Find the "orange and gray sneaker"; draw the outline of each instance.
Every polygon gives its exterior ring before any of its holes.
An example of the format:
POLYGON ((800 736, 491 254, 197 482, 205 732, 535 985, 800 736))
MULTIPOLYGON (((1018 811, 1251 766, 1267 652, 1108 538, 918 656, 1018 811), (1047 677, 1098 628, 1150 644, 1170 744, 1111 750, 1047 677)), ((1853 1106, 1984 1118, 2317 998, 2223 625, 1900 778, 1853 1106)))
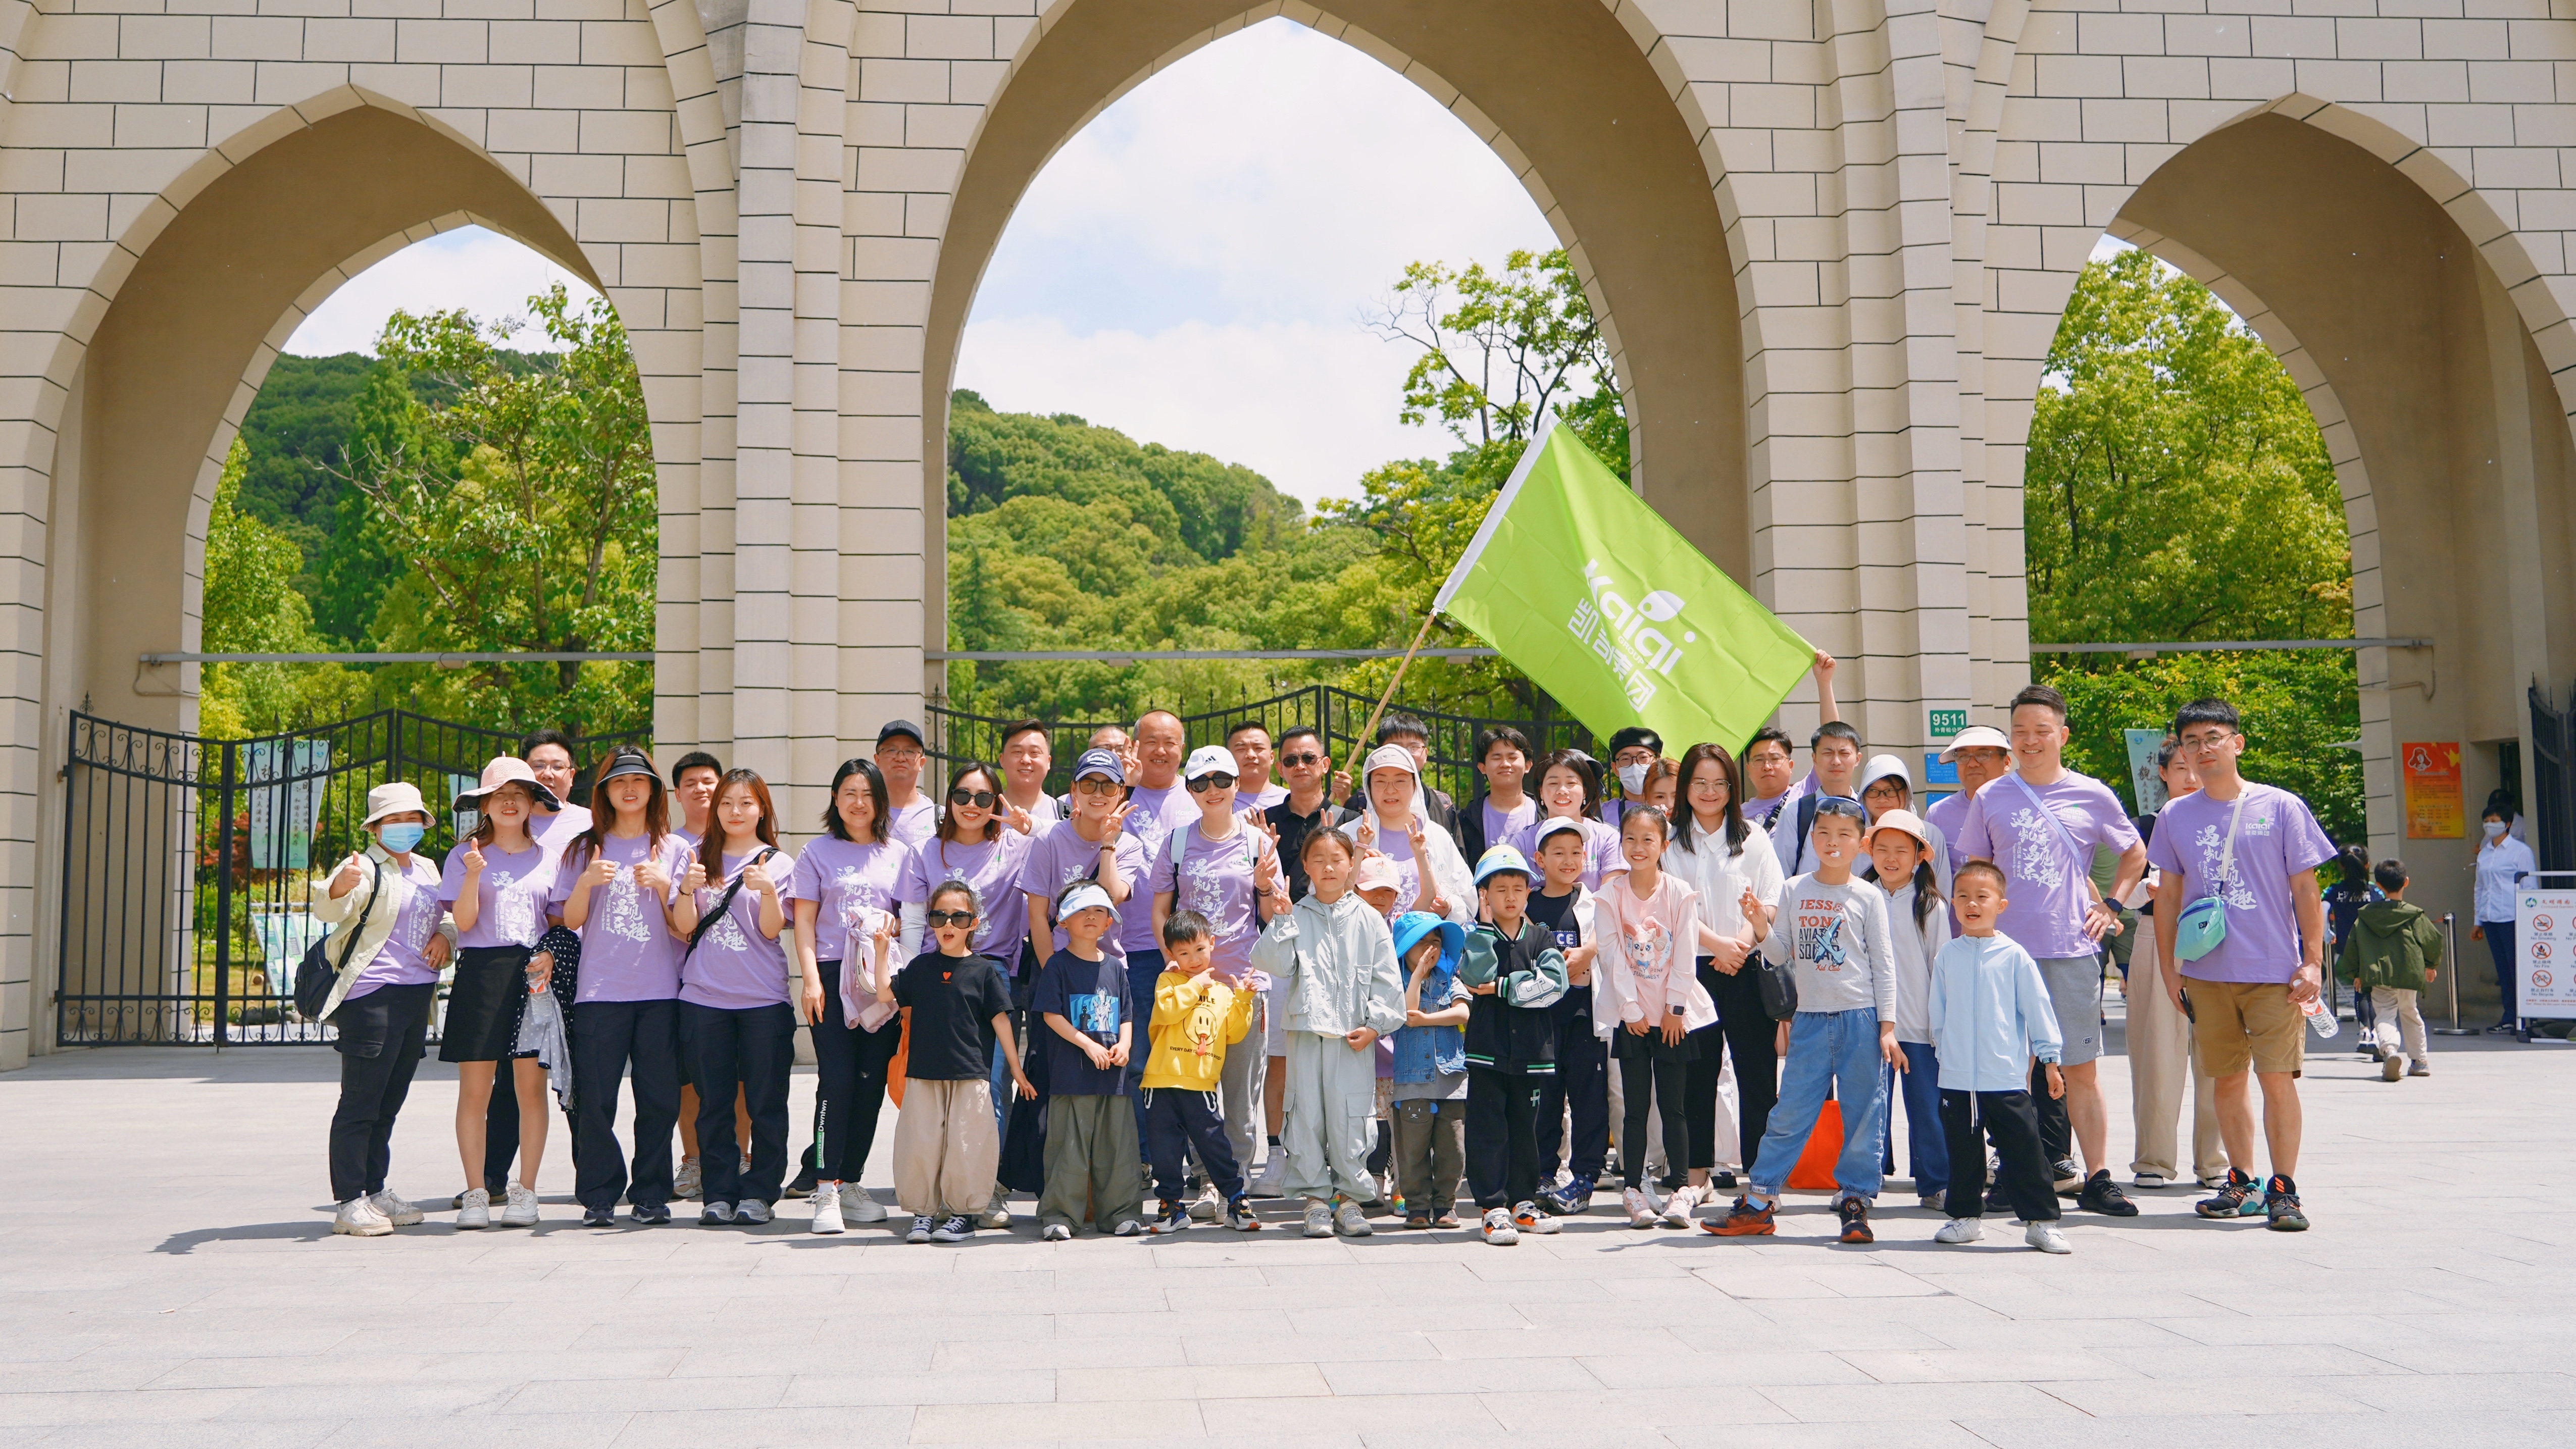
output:
POLYGON ((1774 1220, 1776 1201, 1756 1208, 1746 1196, 1739 1196, 1723 1218, 1701 1220, 1700 1225, 1709 1234, 1722 1236, 1773 1235, 1776 1230, 1774 1220))
POLYGON ((1868 1223, 1869 1202, 1854 1195, 1842 1198, 1837 1208, 1841 1223, 1840 1242, 1847 1244, 1869 1244, 1874 1242, 1874 1234, 1868 1223))
POLYGON ((2195 1210, 2202 1218, 2219 1219, 2265 1215, 2264 1193, 2260 1185, 2240 1169, 2231 1167, 2216 1195, 2195 1204, 2195 1210))

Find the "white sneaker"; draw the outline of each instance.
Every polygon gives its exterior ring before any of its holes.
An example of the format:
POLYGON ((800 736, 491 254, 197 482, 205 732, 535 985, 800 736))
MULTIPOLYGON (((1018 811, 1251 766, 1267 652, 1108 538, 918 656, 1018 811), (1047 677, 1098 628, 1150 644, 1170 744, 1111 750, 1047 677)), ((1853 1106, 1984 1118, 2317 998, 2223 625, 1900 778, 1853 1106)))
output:
POLYGON ((1223 1200, 1214 1184, 1210 1182, 1203 1189, 1201 1194, 1188 1205, 1188 1214, 1194 1220, 1200 1222, 1213 1222, 1222 1214, 1223 1200))
POLYGON ((837 1185, 841 1211, 845 1221, 855 1224, 872 1224, 884 1222, 888 1217, 888 1210, 868 1192, 855 1183, 844 1182, 837 1185))
POLYGON ((2061 1255, 2071 1253, 2071 1248, 2057 1225, 2051 1222, 2033 1222, 2028 1225, 2025 1235, 2025 1241, 2028 1246, 2041 1252, 2061 1255))
POLYGON ((1074 1236, 1070 1227, 1061 1223, 1046 1225, 1042 1232, 1042 1240, 1050 1242, 1059 1242, 1068 1241, 1074 1236))
POLYGON ((986 1209, 975 1220, 976 1226, 989 1229, 1008 1229, 1012 1223, 1005 1192, 997 1187, 994 1191, 986 1209))
POLYGON ((394 1227, 415 1225, 423 1221, 423 1213, 421 1209, 387 1189, 373 1195, 369 1201, 394 1227))
POLYGON ((1646 1229, 1656 1225, 1659 1215, 1650 1204, 1647 1195, 1638 1188, 1632 1186, 1622 1190, 1621 1204, 1628 1216, 1631 1228, 1646 1229))
POLYGON ((391 1234, 394 1225, 367 1197, 361 1196, 340 1204, 333 1225, 334 1234, 360 1236, 382 1236, 391 1234))
POLYGON ((1519 1239, 1519 1231, 1510 1209, 1498 1207, 1486 1211, 1483 1221, 1484 1240, 1489 1244, 1506 1246, 1516 1244, 1519 1239))
POLYGON ((1555 1218, 1544 1211, 1535 1199, 1518 1204, 1513 1210, 1512 1215, 1519 1232, 1545 1235, 1557 1233, 1561 1226, 1555 1218))
POLYGON ((485 1229, 491 1225, 488 1191, 478 1187, 465 1192, 463 1205, 459 1210, 456 1227, 465 1230, 485 1229))
POLYGON ((1333 1230, 1344 1237, 1364 1237, 1373 1235, 1373 1229, 1359 1203, 1345 1199, 1333 1213, 1333 1230))
POLYGON ((1272 1146, 1262 1166, 1246 1188, 1247 1195, 1257 1198, 1275 1198, 1282 1197, 1285 1173, 1285 1155, 1283 1147, 1272 1146))
POLYGON ((1677 1188, 1666 1201, 1661 1217, 1667 1227, 1687 1229, 1693 1225, 1693 1212, 1702 1195, 1699 1188, 1686 1184, 1677 1188))
POLYGON ((534 1227, 540 1220, 538 1197, 531 1189, 515 1181, 506 1186, 505 1205, 499 1221, 504 1225, 516 1227, 534 1227))
POLYGON ((811 1211, 810 1232, 821 1235, 837 1235, 846 1231, 840 1184, 818 1181, 810 1196, 811 1211))
POLYGON ((2133 1186, 2142 1189, 2160 1189, 2169 1185, 2169 1179, 2162 1174, 2151 1172, 2141 1172, 2133 1175, 2133 1186))
POLYGON ((1982 1236, 1981 1219, 1951 1219, 1935 1232, 1935 1241, 1941 1244, 1956 1245, 1978 1242, 1982 1236))
POLYGON ((1333 1212, 1331 1204, 1321 1199, 1309 1198, 1306 1202, 1303 1217, 1303 1235, 1310 1238, 1329 1237, 1333 1235, 1333 1212))
POLYGON ((684 1159, 674 1178, 672 1193, 673 1198, 679 1200, 697 1200, 702 1192, 703 1175, 701 1161, 696 1157, 689 1157, 684 1159))
POLYGON ((738 1223, 755 1226, 767 1224, 773 1220, 774 1213, 770 1205, 757 1199, 742 1199, 735 1204, 735 1218, 738 1223))
POLYGON ((1946 1190, 1918 1195, 1918 1207, 1924 1210, 1935 1212, 1946 1211, 1946 1190))

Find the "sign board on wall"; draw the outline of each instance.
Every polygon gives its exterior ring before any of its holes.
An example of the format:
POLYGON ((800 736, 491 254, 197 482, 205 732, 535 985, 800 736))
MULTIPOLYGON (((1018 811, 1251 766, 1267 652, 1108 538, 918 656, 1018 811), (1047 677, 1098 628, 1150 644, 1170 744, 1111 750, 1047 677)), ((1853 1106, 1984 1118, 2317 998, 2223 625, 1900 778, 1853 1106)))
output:
POLYGON ((2461 745, 2453 742, 2416 742, 2402 744, 2399 752, 2407 824, 2406 833, 2408 839, 2463 839, 2465 830, 2461 745))
POLYGON ((2167 802, 2167 791, 2157 766, 2157 759, 2166 736, 2163 729, 2131 729, 2123 731, 2130 770, 2133 798, 2138 814, 2142 817, 2156 815, 2167 802))
POLYGON ((2576 967, 2576 889, 2527 889, 2517 893, 2517 944, 2522 956, 2522 980, 2518 990, 2517 1013, 2524 1018, 2576 1018, 2576 982, 2571 981, 2571 967, 2576 967))

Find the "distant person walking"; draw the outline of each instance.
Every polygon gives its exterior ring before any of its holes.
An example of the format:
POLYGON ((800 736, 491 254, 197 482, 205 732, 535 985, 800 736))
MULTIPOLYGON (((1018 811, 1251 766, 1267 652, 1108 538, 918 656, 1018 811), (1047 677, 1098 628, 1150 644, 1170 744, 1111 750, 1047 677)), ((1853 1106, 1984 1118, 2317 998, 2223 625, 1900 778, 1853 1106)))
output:
POLYGON ((2514 897, 2519 882, 2537 870, 2536 858, 2527 843, 2510 834, 2510 806, 2491 800, 2483 813, 2482 828, 2485 838, 2475 859, 2474 916, 2473 940, 2483 940, 2488 946, 2495 969, 2500 996, 2500 1019, 2487 1029, 2488 1034, 2509 1034, 2518 1027, 2517 986, 2520 960, 2516 947, 2517 914, 2514 897))
POLYGON ((2389 1041, 2381 1062, 2383 1081, 2395 1082, 2403 1075, 2430 1076, 2428 1038, 2417 997, 2437 976, 2443 949, 2443 934, 2423 909, 2403 899, 2409 880, 2404 864, 2392 857, 2377 863, 2373 876, 2381 898, 2361 908, 2340 952, 2336 975, 2376 1001, 2389 1041))

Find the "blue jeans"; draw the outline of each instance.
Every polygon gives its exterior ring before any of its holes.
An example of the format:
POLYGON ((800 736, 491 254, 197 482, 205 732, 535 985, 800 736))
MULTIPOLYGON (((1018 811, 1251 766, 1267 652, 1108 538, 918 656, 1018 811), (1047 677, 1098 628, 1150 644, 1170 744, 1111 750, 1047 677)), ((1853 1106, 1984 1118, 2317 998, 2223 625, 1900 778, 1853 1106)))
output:
MULTIPOLYGON (((1944 1191, 1950 1178, 1947 1146, 1940 1114, 1935 1049, 1928 1043, 1899 1042, 1910 1068, 1900 1078, 1894 1067, 1882 1067, 1882 1090, 1887 1100, 1895 1100, 1900 1086, 1909 1133, 1908 1168, 1918 1196, 1944 1191)), ((1881 1122, 1882 1170, 1891 1172, 1894 1111, 1883 1111, 1881 1122)))
POLYGON ((2516 999, 2520 959, 2516 951, 2516 933, 2519 921, 2482 921, 2477 923, 2490 950, 2500 992, 2501 1022, 2510 1025, 2517 1020, 2516 999))
MULTIPOLYGON (((1151 1051, 1150 1027, 1156 986, 1164 968, 1164 957, 1161 951, 1127 951, 1126 970, 1137 1030, 1130 1033, 1130 1059, 1125 1075, 1138 1126, 1138 1142, 1148 1152, 1152 1138, 1141 1080, 1151 1051)), ((1151 1177, 1151 1160, 1145 1163, 1149 1181, 1151 1177)))
POLYGON ((1776 1198, 1805 1148, 1831 1086, 1841 1103, 1845 1138, 1835 1172, 1839 1195, 1874 1201, 1882 1184, 1880 1126, 1887 1105, 1882 1087, 1878 1016, 1873 1006, 1837 1012, 1799 1012, 1792 1018, 1790 1046, 1784 1062, 1780 1093, 1750 1176, 1752 1192, 1765 1199, 1776 1198))

